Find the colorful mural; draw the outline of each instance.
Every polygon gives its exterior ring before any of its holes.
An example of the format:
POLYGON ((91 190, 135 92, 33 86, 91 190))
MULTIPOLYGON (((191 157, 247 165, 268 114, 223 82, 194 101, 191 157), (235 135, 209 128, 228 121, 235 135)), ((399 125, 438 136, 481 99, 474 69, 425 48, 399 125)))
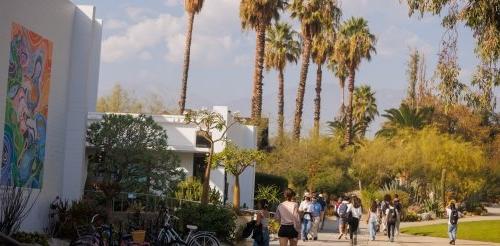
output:
POLYGON ((6 98, 6 105, 1 168, 0 185, 36 188, 42 188, 43 171, 45 156, 45 148, 50 85, 52 50, 52 42, 14 22, 12 26, 6 98))

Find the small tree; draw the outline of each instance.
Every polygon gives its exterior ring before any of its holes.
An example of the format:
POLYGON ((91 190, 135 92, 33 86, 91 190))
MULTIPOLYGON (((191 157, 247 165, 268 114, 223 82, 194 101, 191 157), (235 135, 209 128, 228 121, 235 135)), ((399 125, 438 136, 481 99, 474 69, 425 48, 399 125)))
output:
POLYGON ((233 188, 233 209, 239 209, 240 205, 240 191, 239 176, 245 171, 247 167, 251 166, 258 162, 262 161, 264 158, 264 154, 260 151, 252 149, 241 149, 232 143, 228 143, 226 147, 222 152, 215 154, 213 160, 215 165, 222 166, 226 171, 230 173, 234 176, 235 180, 233 188))
POLYGON ((135 117, 131 115, 115 115, 111 114, 103 116, 102 120, 91 124, 87 131, 87 141, 96 151, 89 156, 89 173, 96 178, 93 182, 96 188, 104 193, 106 200, 106 206, 109 214, 112 209, 112 199, 122 190, 147 193, 152 192, 167 192, 169 187, 176 186, 171 183, 181 179, 183 172, 178 169, 178 160, 168 149, 166 131, 151 118, 143 115, 135 117))
POLYGON ((193 124, 197 126, 199 133, 203 138, 209 142, 209 150, 207 164, 205 168, 204 174, 202 195, 201 199, 201 203, 205 205, 208 204, 210 187, 209 184, 211 170, 213 162, 214 150, 214 144, 222 141, 226 141, 226 133, 234 124, 238 123, 238 120, 234 120, 232 123, 228 124, 221 114, 207 110, 204 109, 196 111, 188 111, 185 115, 184 123, 189 124, 193 124), (216 138, 212 136, 213 131, 220 131, 221 133, 220 137, 216 138))

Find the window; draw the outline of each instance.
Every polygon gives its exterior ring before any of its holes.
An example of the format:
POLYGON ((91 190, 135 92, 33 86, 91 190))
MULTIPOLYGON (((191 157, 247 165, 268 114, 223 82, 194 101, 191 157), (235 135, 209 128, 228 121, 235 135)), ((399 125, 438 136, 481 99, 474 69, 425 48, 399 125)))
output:
POLYGON ((196 135, 196 147, 201 148, 209 148, 210 146, 210 142, 206 139, 203 136, 201 131, 198 131, 196 135))
POLYGON ((206 159, 207 157, 205 153, 195 153, 193 157, 193 177, 194 177, 202 182, 203 182, 205 169, 206 165, 206 159))

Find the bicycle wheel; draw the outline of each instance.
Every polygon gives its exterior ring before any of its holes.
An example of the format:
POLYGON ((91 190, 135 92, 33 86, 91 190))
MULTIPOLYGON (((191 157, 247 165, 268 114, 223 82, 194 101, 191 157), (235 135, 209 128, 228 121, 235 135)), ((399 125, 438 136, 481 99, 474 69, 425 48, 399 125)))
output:
POLYGON ((220 242, 219 241, 214 235, 207 233, 201 233, 193 236, 193 238, 188 242, 188 246, 220 246, 220 242))
POLYGON ((167 244, 167 246, 187 246, 187 244, 185 242, 177 240, 175 240, 167 244))

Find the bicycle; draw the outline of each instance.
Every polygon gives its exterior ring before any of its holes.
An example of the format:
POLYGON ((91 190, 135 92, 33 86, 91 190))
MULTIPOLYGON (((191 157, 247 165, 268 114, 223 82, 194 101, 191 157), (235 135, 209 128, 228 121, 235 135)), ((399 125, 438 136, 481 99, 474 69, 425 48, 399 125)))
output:
POLYGON ((156 246, 220 246, 219 240, 215 237, 214 233, 203 231, 198 231, 198 227, 194 225, 187 225, 186 227, 189 231, 186 239, 182 239, 170 223, 172 219, 179 220, 179 218, 175 216, 171 215, 167 211, 164 218, 164 224, 158 235, 157 240, 156 246))

